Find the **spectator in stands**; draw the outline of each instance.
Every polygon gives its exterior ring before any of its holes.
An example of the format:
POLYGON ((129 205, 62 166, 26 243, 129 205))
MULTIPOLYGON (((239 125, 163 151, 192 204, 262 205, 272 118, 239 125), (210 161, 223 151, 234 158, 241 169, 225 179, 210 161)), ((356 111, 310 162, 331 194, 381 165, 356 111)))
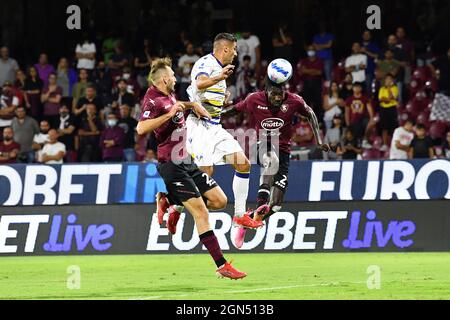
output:
POLYGON ((59 136, 59 141, 63 143, 66 147, 66 156, 67 162, 76 162, 75 145, 75 139, 76 121, 73 115, 70 114, 70 110, 68 104, 62 104, 59 110, 59 114, 60 116, 58 124, 56 128, 59 136))
POLYGON ((48 164, 46 165, 53 164, 64 164, 64 159, 66 152, 66 148, 64 144, 58 141, 58 132, 54 129, 50 129, 48 135, 50 140, 44 146, 42 150, 41 163, 48 164))
POLYGON ((322 118, 323 112, 322 107, 322 86, 324 67, 324 61, 316 56, 316 51, 313 45, 309 45, 307 48, 307 52, 308 58, 300 60, 300 73, 304 82, 303 94, 306 100, 310 103, 317 115, 319 119, 322 118))
POLYGON ((157 164, 158 162, 156 154, 154 150, 152 149, 148 149, 146 152, 145 157, 143 161, 143 163, 152 163, 157 164))
POLYGON ((102 150, 102 157, 103 161, 108 162, 122 162, 124 155, 124 143, 126 138, 125 133, 123 129, 117 125, 118 121, 116 114, 110 113, 107 118, 107 127, 102 133, 100 139, 100 147, 102 150))
POLYGON ((111 57, 109 61, 109 68, 110 68, 113 79, 121 74, 122 68, 123 68, 128 65, 129 61, 129 56, 125 53, 124 44, 122 41, 118 41, 115 46, 115 50, 111 57))
POLYGON ((239 64, 243 64, 244 57, 248 55, 251 57, 251 62, 250 67, 254 70, 257 75, 259 75, 261 70, 261 54, 260 41, 258 37, 252 33, 249 26, 244 26, 242 30, 241 37, 237 42, 237 48, 238 54, 239 64))
POLYGON ((191 81, 191 71, 193 66, 200 57, 194 53, 194 46, 191 42, 186 45, 186 50, 185 54, 181 56, 178 62, 178 74, 181 78, 180 85, 179 83, 178 99, 182 101, 188 101, 189 97, 186 91, 190 85, 191 81))
POLYGON ((396 84, 399 90, 399 101, 402 102, 402 95, 403 83, 405 83, 405 79, 406 71, 410 72, 407 54, 402 48, 402 46, 398 42, 398 38, 394 35, 389 35, 388 40, 387 46, 393 53, 393 57, 399 66, 398 74, 395 74, 397 82, 396 84))
POLYGON ((126 81, 127 85, 127 92, 128 92, 134 96, 135 100, 138 100, 140 96, 140 87, 135 77, 132 73, 132 71, 130 67, 127 66, 123 68, 123 71, 121 75, 116 79, 123 79, 126 81))
POLYGON ((62 97, 66 100, 72 97, 72 91, 74 86, 77 81, 77 74, 74 69, 70 68, 67 58, 62 57, 59 61, 57 67, 57 83, 62 89, 62 97))
POLYGON ((80 70, 79 71, 79 80, 73 87, 72 94, 73 98, 72 103, 72 110, 76 107, 79 101, 82 97, 85 97, 85 91, 88 86, 92 84, 89 81, 89 76, 87 70, 83 69, 82 69, 80 70))
POLYGON ((14 82, 13 89, 15 93, 19 100, 19 105, 23 106, 27 105, 25 103, 25 89, 24 91, 26 80, 26 76, 24 72, 20 69, 16 71, 16 81, 14 82))
POLYGON ((143 48, 135 58, 134 61, 134 67, 137 73, 137 80, 142 90, 148 88, 148 82, 147 78, 149 73, 152 60, 152 50, 151 43, 150 39, 146 38, 143 42, 143 48))
POLYGON ((397 114, 398 98, 399 94, 398 89, 394 82, 394 77, 390 73, 385 77, 384 84, 379 91, 379 104, 380 126, 382 130, 382 134, 383 144, 379 151, 387 152, 389 140, 388 142, 389 137, 398 126, 398 112, 397 114))
POLYGON ((33 66, 29 67, 24 89, 25 93, 25 97, 26 105, 27 109, 32 117, 39 121, 42 117, 41 98, 41 94, 43 86, 43 82, 39 77, 36 68, 33 66))
POLYGON ((42 152, 41 152, 44 146, 49 140, 49 138, 48 133, 50 129, 50 125, 48 121, 44 120, 40 122, 40 132, 34 136, 33 141, 32 148, 35 152, 35 160, 38 162, 42 162, 42 152))
POLYGON ((38 124, 36 120, 26 115, 26 111, 23 106, 19 106, 16 110, 16 118, 14 118, 12 122, 11 127, 14 133, 14 141, 18 143, 21 147, 19 157, 20 162, 29 163, 35 162, 34 152, 32 148, 34 136, 39 133, 39 128, 38 124))
POLYGON ((240 65, 236 72, 236 93, 239 98, 244 98, 248 93, 253 92, 256 88, 257 84, 255 70, 250 67, 251 63, 251 56, 245 56, 242 65, 240 65))
POLYGON ((389 49, 388 48, 385 52, 383 60, 378 60, 377 63, 378 67, 382 73, 381 76, 384 78, 388 74, 392 74, 396 79, 398 75, 401 67, 401 65, 398 61, 394 59, 394 54, 393 50, 389 49))
POLYGON ((391 145, 390 152, 390 160, 404 160, 408 159, 408 152, 410 148, 411 143, 414 137, 413 129, 414 123, 411 119, 408 119, 402 127, 397 128, 394 132, 391 145))
POLYGON ((41 96, 41 101, 43 104, 43 115, 46 120, 48 120, 52 128, 56 128, 59 117, 59 109, 61 104, 62 94, 62 88, 57 85, 57 77, 55 73, 51 73, 48 80, 48 84, 44 86, 41 96))
POLYGON ((373 41, 371 31, 367 30, 362 34, 361 52, 367 56, 366 80, 366 84, 367 92, 369 93, 371 88, 372 82, 374 78, 374 74, 376 66, 375 61, 379 57, 380 51, 378 44, 373 41))
POLYGON ((97 90, 97 94, 103 106, 107 106, 107 105, 112 103, 112 90, 113 82, 108 68, 106 68, 104 61, 100 61, 97 66, 93 73, 93 83, 97 90))
POLYGON ((448 159, 450 159, 450 131, 448 131, 446 135, 446 139, 443 144, 442 149, 443 156, 448 159))
POLYGON ((340 116, 342 113, 341 107, 344 108, 345 106, 345 101, 340 98, 338 85, 336 81, 332 81, 328 93, 323 96, 323 108, 325 112, 323 119, 327 130, 331 128, 333 123, 334 116, 340 116))
POLYGON ((362 149, 359 141, 356 137, 354 133, 354 131, 352 127, 348 127, 345 132, 345 136, 340 146, 338 146, 336 154, 345 160, 350 159, 356 160, 359 157, 357 156, 362 154, 362 149))
POLYGON ((352 72, 353 82, 357 82, 362 83, 365 87, 366 76, 367 60, 367 56, 361 52, 361 47, 360 43, 356 42, 352 44, 352 55, 348 57, 345 61, 345 72, 352 72))
POLYGON ((375 115, 370 101, 364 94, 362 90, 362 84, 357 82, 353 86, 353 95, 346 100, 345 103, 346 108, 345 113, 346 126, 352 126, 353 130, 354 137, 357 139, 363 139, 362 147, 368 149, 372 147, 369 143, 368 140, 371 130, 375 127, 374 116, 375 115))
POLYGON ((350 97, 353 95, 353 78, 351 73, 346 73, 346 74, 343 81, 340 86, 340 97, 345 101, 350 97))
POLYGON ((120 113, 119 108, 120 106, 125 104, 133 108, 135 104, 135 99, 133 95, 127 91, 127 83, 125 79, 121 79, 117 81, 117 92, 113 94, 113 100, 112 104, 110 108, 105 108, 105 112, 104 117, 107 118, 108 113, 114 113, 118 116, 120 113))
POLYGON ((324 61, 324 70, 325 80, 331 81, 332 72, 333 64, 333 56, 332 49, 335 38, 331 33, 327 33, 326 25, 325 22, 321 22, 320 26, 320 30, 319 34, 315 35, 313 39, 313 44, 317 53, 317 57, 324 61))
POLYGON ((48 85, 49 77, 51 74, 55 74, 55 69, 52 65, 48 63, 48 57, 46 53, 42 53, 39 58, 39 59, 38 63, 34 65, 38 73, 38 74, 44 85, 44 86, 48 85))
POLYGON ((104 59, 104 61, 108 66, 111 57, 114 53, 116 45, 119 40, 118 39, 116 30, 108 30, 107 33, 106 37, 103 42, 102 45, 102 51, 104 59))
POLYGON ((294 148, 295 147, 311 147, 315 145, 314 139, 314 135, 310 125, 306 118, 301 117, 299 122, 298 124, 294 126, 293 135, 292 139, 294 148))
POLYGON ((4 128, 11 126, 12 120, 15 114, 15 110, 19 105, 19 101, 18 97, 14 93, 14 91, 11 83, 7 81, 3 85, 2 92, 0 98, 0 135, 4 128))
POLYGON ((96 106, 96 110, 101 111, 103 107, 101 100, 97 97, 96 93, 96 89, 94 85, 90 84, 86 87, 85 92, 85 96, 80 98, 78 101, 77 105, 73 108, 72 107, 72 112, 75 117, 76 120, 77 118, 77 125, 86 114, 86 110, 89 104, 93 104, 96 106))
POLYGON ((100 162, 99 141, 100 135, 103 128, 102 122, 98 116, 95 104, 88 104, 86 108, 86 115, 82 117, 82 121, 81 122, 78 130, 79 144, 79 153, 78 158, 80 162, 100 162))
POLYGON ((125 161, 130 162, 134 162, 136 158, 136 154, 135 150, 136 144, 136 138, 135 140, 137 121, 131 117, 131 109, 127 104, 119 106, 120 112, 120 118, 118 122, 118 126, 124 130, 125 136, 124 145, 123 143, 124 151, 124 155, 125 161))
POLYGON ((96 51, 96 47, 95 43, 90 40, 88 33, 84 33, 83 38, 81 42, 77 44, 75 52, 76 52, 77 66, 78 70, 84 69, 91 73, 95 67, 96 51))
POLYGON ((430 137, 427 136, 425 127, 421 124, 416 124, 416 135, 412 141, 410 146, 409 153, 409 159, 433 159, 435 154, 434 153, 433 143, 430 137))
POLYGON ((0 141, 0 164, 9 164, 16 163, 17 159, 20 149, 20 145, 14 141, 14 133, 11 127, 8 126, 3 129, 3 141, 0 141))
POLYGON ((397 38, 397 42, 400 48, 405 52, 406 56, 406 60, 410 63, 414 63, 415 59, 415 51, 414 44, 411 40, 407 38, 405 28, 401 26, 396 28, 396 32, 395 34, 397 38))
POLYGON ((439 87, 438 92, 446 96, 450 99, 450 48, 449 46, 446 55, 439 58, 431 64, 428 65, 431 69, 434 77, 438 79, 438 85, 439 87))
POLYGON ((288 28, 287 24, 282 20, 273 34, 272 39, 273 53, 273 57, 286 59, 288 61, 292 61, 293 57, 293 40, 292 35, 288 28))
POLYGON ((7 82, 14 83, 15 79, 16 71, 19 70, 19 66, 16 60, 10 57, 9 55, 9 51, 8 47, 4 46, 0 48, 0 87, 2 87, 6 81, 7 82))
MULTIPOLYGON (((324 143, 326 143, 333 147, 337 147, 341 146, 343 139, 343 132, 344 130, 342 124, 342 116, 336 114, 333 118, 331 128, 329 128, 326 132, 325 138, 324 139, 324 143)), ((325 157, 326 159, 335 160, 339 158, 336 152, 329 152, 329 153, 325 153, 325 157)))

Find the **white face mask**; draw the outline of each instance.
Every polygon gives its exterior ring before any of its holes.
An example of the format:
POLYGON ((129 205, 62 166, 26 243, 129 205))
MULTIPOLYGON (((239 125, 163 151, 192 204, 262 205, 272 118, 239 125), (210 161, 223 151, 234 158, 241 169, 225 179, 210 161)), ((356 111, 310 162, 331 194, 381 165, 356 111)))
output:
POLYGON ((316 51, 312 50, 309 50, 307 53, 309 57, 315 57, 316 55, 316 51))
POLYGON ((127 80, 131 78, 129 77, 132 76, 128 73, 124 73, 123 75, 123 79, 127 80))
POLYGON ((108 120, 107 123, 108 121, 108 126, 111 127, 113 127, 117 125, 117 120, 108 120))

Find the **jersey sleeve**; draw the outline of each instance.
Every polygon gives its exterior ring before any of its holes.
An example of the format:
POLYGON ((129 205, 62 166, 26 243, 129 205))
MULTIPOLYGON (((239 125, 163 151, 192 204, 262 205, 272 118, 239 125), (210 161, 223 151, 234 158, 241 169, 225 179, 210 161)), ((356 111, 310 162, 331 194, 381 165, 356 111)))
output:
POLYGON ((308 117, 312 110, 311 107, 310 108, 301 96, 295 94, 293 97, 294 97, 294 99, 296 107, 296 112, 300 114, 301 116, 308 117))
POLYGON ((250 112, 250 110, 252 103, 252 98, 253 94, 251 94, 246 97, 246 98, 235 105, 235 109, 239 112, 250 112))
POLYGON ((147 96, 144 100, 142 111, 140 116, 139 121, 144 121, 157 118, 161 115, 161 111, 162 109, 158 99, 154 100, 147 96))
POLYGON ((208 77, 212 74, 213 70, 212 66, 208 58, 204 58, 197 61, 193 68, 191 78, 192 81, 196 81, 199 76, 204 75, 208 77))

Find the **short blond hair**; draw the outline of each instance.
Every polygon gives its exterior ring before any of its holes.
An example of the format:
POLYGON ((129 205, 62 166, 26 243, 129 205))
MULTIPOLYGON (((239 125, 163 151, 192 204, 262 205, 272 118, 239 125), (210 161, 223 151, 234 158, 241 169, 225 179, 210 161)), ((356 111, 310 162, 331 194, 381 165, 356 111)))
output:
POLYGON ((157 80, 160 74, 161 69, 162 70, 167 70, 167 67, 172 69, 172 60, 168 57, 164 57, 166 58, 160 58, 153 60, 153 61, 151 65, 151 69, 148 76, 148 81, 150 84, 154 84, 157 80))

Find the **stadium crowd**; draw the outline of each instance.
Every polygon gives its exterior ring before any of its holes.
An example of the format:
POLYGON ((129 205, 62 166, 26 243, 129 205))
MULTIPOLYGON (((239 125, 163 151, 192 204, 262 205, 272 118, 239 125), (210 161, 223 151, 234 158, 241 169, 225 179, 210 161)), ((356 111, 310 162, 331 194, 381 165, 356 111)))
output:
MULTIPOLYGON (((111 34, 100 42, 94 41, 86 34, 73 51, 72 56, 60 58, 56 65, 51 64, 46 53, 40 54, 35 64, 26 66, 15 60, 5 45, 0 50, 0 163, 19 163, 108 162, 133 161, 156 162, 154 138, 138 136, 135 130, 140 111, 141 100, 148 87, 147 78, 152 59, 168 55, 167 51, 147 38, 142 43, 140 51, 129 53, 125 40, 111 34)), ((373 40, 371 32, 367 30, 348 49, 348 57, 338 61, 332 56, 336 38, 323 24, 319 31, 305 48, 306 57, 294 64, 294 75, 286 89, 301 94, 321 119, 322 133, 326 142, 337 146, 337 152, 324 156, 328 159, 396 159, 450 157, 450 47, 444 56, 435 56, 430 49, 426 54, 416 55, 414 42, 408 39, 405 29, 399 26, 382 44, 373 40)), ((259 38, 245 27, 238 34, 238 66, 233 77, 227 80, 231 101, 237 102, 250 93, 263 88, 266 68, 270 58, 285 58, 294 63, 293 37, 286 24, 280 24, 272 35, 273 57, 263 56, 259 38)), ((200 57, 212 51, 212 39, 193 42, 186 32, 181 32, 176 46, 169 52, 177 71, 177 95, 180 100, 186 100, 192 66, 200 57)), ((316 151, 313 133, 306 120, 299 118, 294 120, 293 159, 323 158, 322 153, 316 151)), ((223 126, 230 129, 251 127, 244 115, 223 118, 223 126)))

